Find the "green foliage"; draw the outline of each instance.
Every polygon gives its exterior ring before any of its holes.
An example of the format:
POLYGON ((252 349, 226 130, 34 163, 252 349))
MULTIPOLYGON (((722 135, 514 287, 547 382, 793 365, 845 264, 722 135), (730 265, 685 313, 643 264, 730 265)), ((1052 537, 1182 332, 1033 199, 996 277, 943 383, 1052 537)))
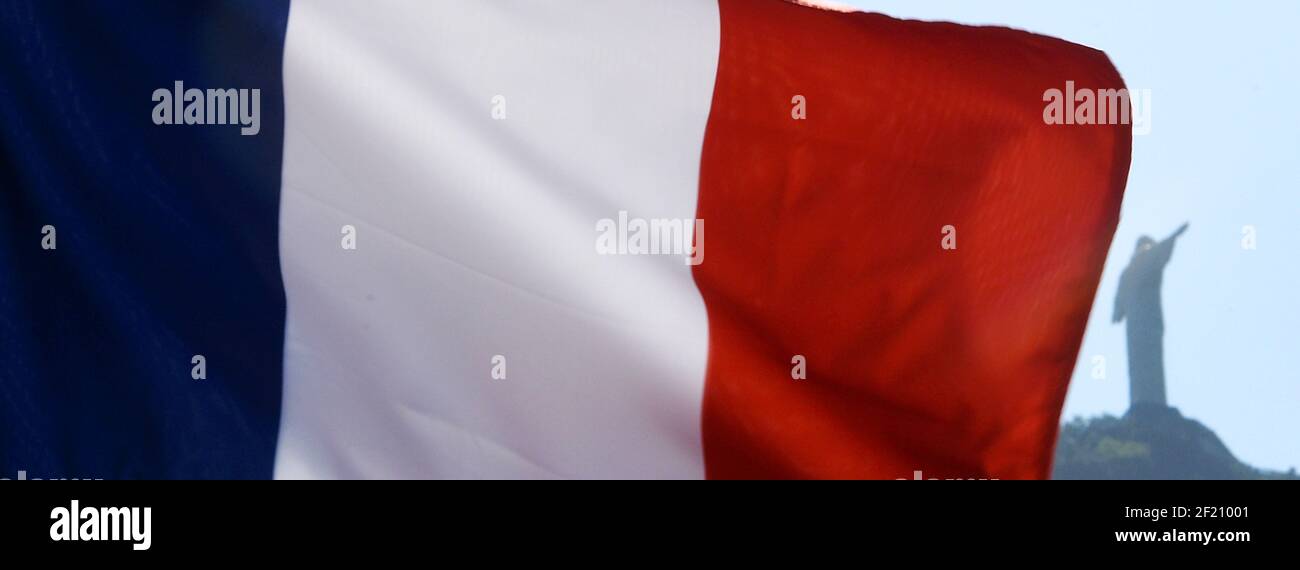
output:
POLYGON ((1121 417, 1106 415, 1085 420, 1077 417, 1062 426, 1056 450, 1053 479, 1298 479, 1295 470, 1285 473, 1255 469, 1237 460, 1212 430, 1194 420, 1183 417, 1176 408, 1154 405, 1138 405, 1121 417))

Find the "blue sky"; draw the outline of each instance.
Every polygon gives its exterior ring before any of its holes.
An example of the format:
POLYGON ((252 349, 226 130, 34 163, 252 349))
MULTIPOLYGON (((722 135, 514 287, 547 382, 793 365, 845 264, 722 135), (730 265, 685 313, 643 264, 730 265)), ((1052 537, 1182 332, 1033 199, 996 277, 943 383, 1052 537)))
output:
POLYGON ((1279 469, 1300 465, 1300 259, 1296 230, 1300 225, 1300 79, 1295 60, 1300 51, 1295 25, 1300 21, 1300 3, 1197 1, 1177 4, 1100 0, 1080 5, 1028 0, 849 0, 850 5, 898 17, 1008 26, 1067 39, 1107 51, 1131 89, 1151 89, 1152 133, 1135 138, 1133 162, 1122 215, 1066 402, 1065 417, 1120 414, 1128 407, 1127 374, 1123 327, 1108 322, 1119 276, 1140 234, 1163 238, 1187 220, 1192 226, 1179 242, 1165 276, 1166 361, 1169 403, 1215 430, 1238 457, 1254 466, 1279 469), (1257 250, 1241 248, 1242 228, 1248 224, 1256 229, 1257 250), (1092 358, 1099 355, 1106 359, 1106 379, 1092 378, 1092 358))

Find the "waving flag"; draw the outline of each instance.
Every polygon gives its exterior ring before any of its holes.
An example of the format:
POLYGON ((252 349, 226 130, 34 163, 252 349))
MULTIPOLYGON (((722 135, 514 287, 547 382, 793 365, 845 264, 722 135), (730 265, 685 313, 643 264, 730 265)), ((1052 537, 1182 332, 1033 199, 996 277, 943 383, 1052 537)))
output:
POLYGON ((114 5, 16 0, 0 8, 0 343, 0 463, 5 476, 127 478, 547 478, 1045 478, 1062 402, 1118 213, 1130 159, 1129 125, 1051 122, 1048 89, 1115 91, 1124 85, 1104 53, 1017 30, 910 21, 771 0, 472 2, 229 1, 114 5))

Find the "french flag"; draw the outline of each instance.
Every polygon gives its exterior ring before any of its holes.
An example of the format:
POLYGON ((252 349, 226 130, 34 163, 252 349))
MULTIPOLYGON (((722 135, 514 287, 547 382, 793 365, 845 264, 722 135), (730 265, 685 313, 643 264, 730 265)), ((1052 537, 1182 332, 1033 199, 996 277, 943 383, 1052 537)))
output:
POLYGON ((453 1, 254 0, 93 2, 6 0, 0 8, 0 476, 36 478, 1045 478, 1063 401, 1118 215, 1130 161, 1130 125, 1054 124, 1044 118, 1046 90, 1125 87, 1103 52, 1012 29, 902 20, 781 0, 453 1))

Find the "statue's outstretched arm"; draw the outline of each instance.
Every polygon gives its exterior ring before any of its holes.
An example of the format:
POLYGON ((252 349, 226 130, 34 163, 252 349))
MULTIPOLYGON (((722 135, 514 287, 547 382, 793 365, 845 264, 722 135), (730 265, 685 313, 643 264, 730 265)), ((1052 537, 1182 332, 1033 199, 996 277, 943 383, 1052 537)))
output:
POLYGON ((1176 230, 1176 231, 1163 241, 1156 245, 1154 249, 1154 256, 1160 266, 1167 264, 1171 256, 1176 239, 1182 235, 1189 228, 1189 223, 1185 223, 1176 230))
POLYGON ((1172 241, 1182 235, 1189 227, 1189 222, 1185 222, 1168 238, 1164 241, 1172 241))

